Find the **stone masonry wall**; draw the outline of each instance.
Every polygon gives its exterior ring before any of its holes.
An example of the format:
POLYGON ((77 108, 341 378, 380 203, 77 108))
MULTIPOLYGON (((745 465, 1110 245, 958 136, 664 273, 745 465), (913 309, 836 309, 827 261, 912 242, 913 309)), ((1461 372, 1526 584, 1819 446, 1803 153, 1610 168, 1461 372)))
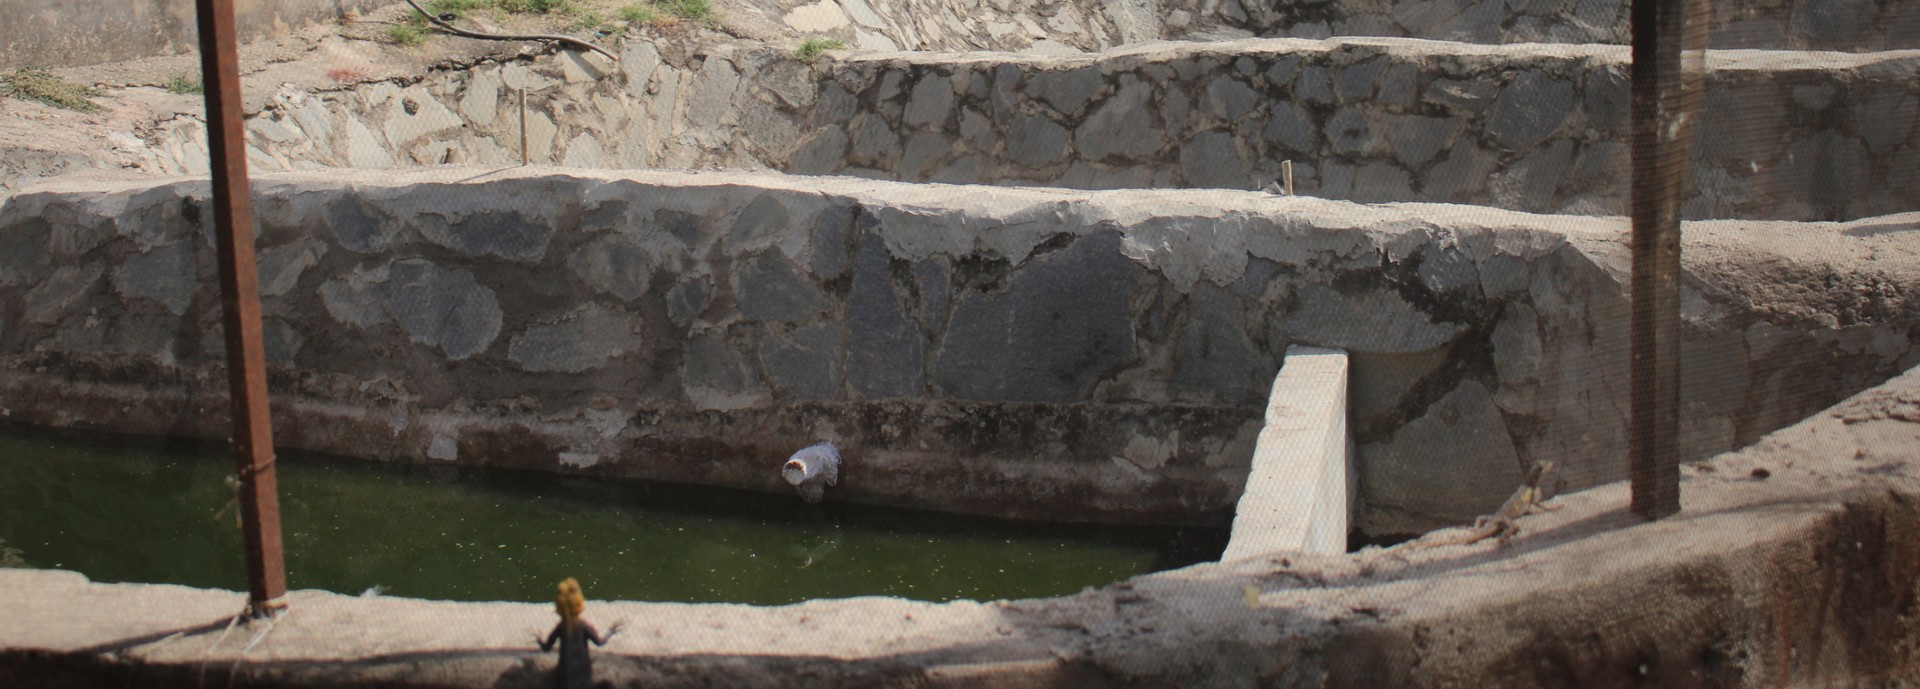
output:
MULTIPOLYGON (((1622 0, 1214 0, 999 0, 966 3, 938 0, 775 0, 768 9, 799 34, 835 37, 862 50, 1007 50, 1046 54, 1103 50, 1155 39, 1210 40, 1251 37, 1322 39, 1337 36, 1399 37, 1486 44, 1550 43, 1626 45, 1629 41, 1628 1, 1622 0)), ((1709 42, 1712 48, 1862 52, 1920 47, 1920 6, 1906 0, 1745 0, 1714 3, 1709 42)))
MULTIPOLYGON (((1353 416, 1365 531, 1412 532, 1490 511, 1535 459, 1560 460, 1576 488, 1624 477, 1626 307, 1622 223, 1419 205, 1382 207, 1231 191, 950 190, 862 180, 727 174, 492 172, 472 169, 405 175, 364 171, 267 177, 257 181, 261 283, 279 443, 287 446, 382 460, 487 464, 786 491, 773 470, 791 450, 823 437, 839 440, 849 459, 833 498, 1023 517, 1220 524, 1240 491, 1271 378, 1292 343, 1351 351, 1353 416)), ((23 192, 0 208, 0 408, 11 421, 145 433, 220 436, 225 412, 220 329, 203 182, 176 181, 23 192)), ((1684 454, 1694 459, 1736 447, 1920 362, 1920 251, 1896 241, 1920 216, 1843 227, 1753 223, 1696 224, 1689 229, 1684 454)))
MULTIPOLYGON (((1629 41, 1628 3, 1621 0, 1340 0, 1174 0, 1167 2, 1164 29, 1170 37, 1191 33, 1207 34, 1224 28, 1243 30, 1259 36, 1319 39, 1334 36, 1403 37, 1491 44, 1546 43, 1626 45, 1629 41)), ((1743 0, 1714 3, 1708 45, 1717 49, 1876 51, 1920 47, 1920 6, 1905 0, 1743 0)))
MULTIPOLYGON (((441 73, 408 87, 385 82, 326 94, 283 93, 250 122, 251 164, 262 170, 519 162, 519 87, 529 90, 532 161, 588 168, 763 168, 919 181, 1111 188, 1221 187, 1250 190, 1278 177, 1281 160, 1293 159, 1299 194, 1369 202, 1440 201, 1540 212, 1623 214, 1626 200, 1627 54, 1625 48, 1548 46, 1481 47, 1390 39, 1336 41, 1269 40, 1156 46, 1074 58, 1007 55, 861 55, 813 69, 771 50, 722 45, 702 52, 672 45, 633 44, 618 65, 572 55, 441 73)), ((1705 119, 1696 147, 1696 188, 1684 211, 1691 218, 1854 219, 1920 208, 1920 57, 1718 51, 1712 53, 1705 119)), ((181 118, 146 154, 158 171, 204 173, 204 137, 199 121, 181 118)))

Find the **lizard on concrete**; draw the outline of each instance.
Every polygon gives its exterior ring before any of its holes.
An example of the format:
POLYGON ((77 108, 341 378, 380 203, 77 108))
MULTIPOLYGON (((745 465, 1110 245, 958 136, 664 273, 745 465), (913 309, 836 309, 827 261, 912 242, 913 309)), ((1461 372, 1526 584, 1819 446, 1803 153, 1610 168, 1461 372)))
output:
POLYGON ((1493 514, 1479 517, 1471 530, 1443 539, 1421 543, 1418 547, 1423 549, 1448 545, 1463 545, 1497 537, 1499 545, 1506 545, 1518 532, 1517 519, 1530 513, 1559 509, 1558 505, 1548 506, 1541 503, 1551 498, 1555 479, 1553 461, 1540 461, 1530 469, 1525 480, 1506 501, 1493 514))

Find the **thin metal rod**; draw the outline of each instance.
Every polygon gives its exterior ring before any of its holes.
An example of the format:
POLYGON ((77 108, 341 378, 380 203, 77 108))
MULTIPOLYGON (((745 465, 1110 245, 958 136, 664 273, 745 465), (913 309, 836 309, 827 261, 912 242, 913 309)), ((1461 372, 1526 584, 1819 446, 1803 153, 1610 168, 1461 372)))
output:
POLYGON ((519 124, 521 157, 523 166, 529 164, 529 143, 527 129, 527 89, 523 86, 518 89, 519 93, 519 124))
POLYGON ((1679 307, 1682 187, 1692 176, 1690 149, 1702 99, 1708 3, 1704 0, 1633 0, 1631 8, 1632 48, 1632 233, 1630 409, 1629 444, 1632 511, 1646 519, 1658 519, 1679 512, 1678 422, 1680 414, 1680 330, 1679 307))
POLYGON ((213 206, 224 307, 224 322, 234 426, 233 445, 236 454, 249 587, 249 610, 258 617, 284 607, 286 583, 265 370, 249 183, 245 147, 233 0, 196 0, 212 173, 213 206))

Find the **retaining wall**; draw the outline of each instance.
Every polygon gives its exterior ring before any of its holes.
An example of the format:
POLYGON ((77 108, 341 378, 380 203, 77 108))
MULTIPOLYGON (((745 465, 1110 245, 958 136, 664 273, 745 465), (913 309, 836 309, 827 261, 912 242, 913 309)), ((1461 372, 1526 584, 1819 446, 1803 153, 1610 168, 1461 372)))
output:
MULTIPOLYGON (((1014 50, 1046 54, 1105 49, 1155 39, 1213 40, 1254 36, 1317 39, 1339 36, 1403 37, 1487 44, 1548 43, 1626 45, 1629 41, 1627 3, 1623 0, 1341 0, 1110 0, 997 0, 964 4, 945 0, 777 0, 767 9, 796 33, 842 38, 849 46, 870 50, 1014 50)), ((1920 47, 1920 9, 1903 0, 1748 0, 1714 3, 1709 42, 1715 48, 1787 50, 1876 51, 1920 47)))
MULTIPOLYGON (((1556 459, 1578 487, 1624 477, 1626 386, 1625 224, 1424 205, 1378 207, 1241 192, 925 188, 850 178, 466 171, 265 176, 257 182, 261 279, 279 442, 294 447, 378 459, 495 464, 789 492, 772 470, 786 454, 821 437, 839 440, 849 459, 835 498, 1012 516, 1222 524, 1241 491, 1273 371, 1291 343, 1349 350, 1363 529, 1379 534, 1463 521, 1497 506, 1531 460, 1556 459)), ((22 192, 0 207, 1 402, 8 418, 33 423, 218 437, 227 407, 203 182, 159 182, 22 192)), ((1915 247, 1897 241, 1914 216, 1846 226, 1749 223, 1689 225, 1684 456, 1695 459, 1738 446, 1918 362, 1915 247)))
MULTIPOLYGON (((1602 46, 1473 46, 1390 39, 1262 40, 1209 44, 1162 44, 1083 57, 925 54, 862 54, 812 70, 781 53, 725 46, 699 54, 635 43, 618 65, 575 55, 440 74, 406 88, 388 82, 323 94, 283 94, 250 121, 250 163, 262 171, 334 166, 362 168, 519 161, 518 88, 529 88, 531 160, 587 168, 766 168, 916 181, 1040 185, 1079 188, 1256 188, 1279 177, 1281 160, 1294 160, 1298 194, 1336 199, 1465 203, 1536 212, 1623 215, 1626 201, 1627 49, 1602 46)), ((1704 126, 1695 147, 1695 186, 1683 210, 1688 218, 1854 219, 1920 208, 1920 55, 1716 51, 1711 53, 1704 126)), ((205 173, 205 136, 198 120, 182 119, 165 128, 144 155, 160 171, 205 173)))

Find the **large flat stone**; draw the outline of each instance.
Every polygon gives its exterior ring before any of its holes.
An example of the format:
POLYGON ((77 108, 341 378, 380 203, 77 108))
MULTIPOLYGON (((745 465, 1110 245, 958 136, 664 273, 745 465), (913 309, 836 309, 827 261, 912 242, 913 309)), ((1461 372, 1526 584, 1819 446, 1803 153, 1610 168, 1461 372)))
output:
POLYGON ((739 296, 737 307, 743 317, 752 320, 794 322, 806 320, 825 312, 831 305, 824 292, 779 251, 769 251, 746 260, 735 273, 734 290, 739 296))
POLYGON ((848 303, 847 381, 854 392, 864 398, 877 399, 925 395, 925 352, 929 338, 907 316, 892 282, 888 252, 883 241, 876 236, 863 237, 857 251, 854 276, 848 303))
POLYGON ((387 311, 412 341, 440 349, 450 360, 466 359, 485 350, 500 332, 503 314, 493 290, 477 282, 470 271, 460 268, 445 268, 423 259, 409 259, 396 262, 389 267, 389 280, 382 285, 382 294, 387 311))
POLYGON ((128 297, 150 299, 161 303, 171 314, 183 315, 199 289, 198 275, 196 271, 194 245, 186 240, 156 247, 144 253, 129 257, 113 274, 113 282, 116 292, 128 297))
POLYGON ((640 349, 642 323, 629 312, 594 303, 590 303, 550 323, 531 327, 510 342, 507 356, 524 370, 538 372, 580 373, 601 367, 611 359, 640 349))
POLYGON ((1102 232, 1076 238, 1067 248, 1032 260, 1015 272, 1004 295, 969 294, 956 308, 945 343, 935 359, 934 380, 950 394, 960 399, 1003 401, 1061 402, 1087 398, 1093 385, 1133 359, 1135 350, 1128 318, 1128 293, 1144 271, 1121 253, 1118 233, 1102 232))

